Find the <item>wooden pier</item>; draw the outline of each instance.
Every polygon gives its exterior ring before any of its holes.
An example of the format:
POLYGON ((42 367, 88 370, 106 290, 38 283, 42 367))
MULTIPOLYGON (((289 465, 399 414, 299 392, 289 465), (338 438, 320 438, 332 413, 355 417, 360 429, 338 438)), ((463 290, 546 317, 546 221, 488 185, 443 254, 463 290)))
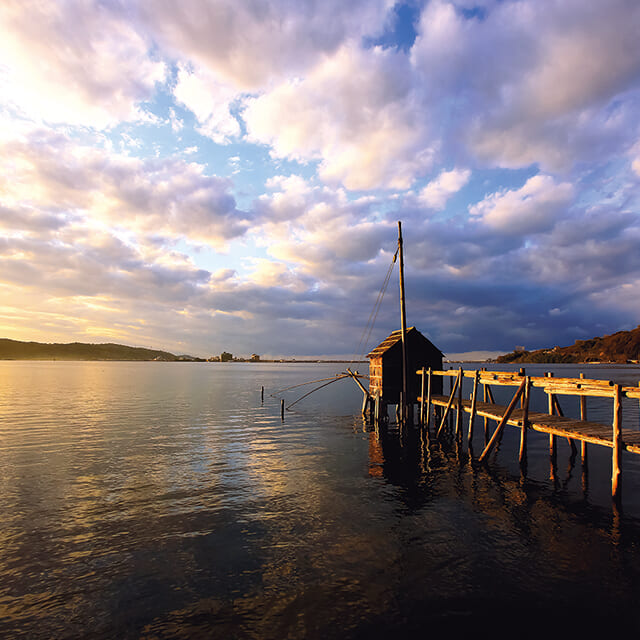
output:
POLYGON ((612 496, 617 499, 620 491, 621 457, 623 450, 640 455, 640 431, 622 428, 622 398, 640 399, 640 387, 621 386, 610 381, 581 378, 556 378, 549 374, 543 377, 527 376, 524 371, 514 372, 477 370, 465 371, 461 368, 456 370, 419 369, 416 373, 421 377, 420 422, 428 428, 435 408, 437 435, 441 434, 455 411, 455 435, 462 435, 462 416, 469 413, 468 440, 472 442, 476 418, 484 418, 485 446, 478 459, 482 462, 497 444, 506 424, 519 428, 521 433, 519 454, 521 465, 526 462, 528 431, 534 431, 549 434, 550 455, 555 459, 556 451, 556 438, 563 437, 568 440, 573 452, 577 453, 576 443, 580 442, 583 465, 587 464, 587 444, 612 448, 612 496), (612 424, 605 424, 588 421, 586 413, 586 397, 608 398, 612 399, 612 424), (560 396, 579 396, 580 419, 564 417, 558 398, 560 396), (529 411, 530 390, 539 387, 548 397, 548 413, 529 411), (508 406, 495 404, 491 386, 515 387, 515 392, 508 406), (434 394, 430 391, 436 387, 435 381, 447 377, 451 380, 449 395, 434 394), (470 399, 462 399, 463 378, 473 378, 473 389, 470 399), (498 424, 490 435, 486 421, 494 421, 498 424))

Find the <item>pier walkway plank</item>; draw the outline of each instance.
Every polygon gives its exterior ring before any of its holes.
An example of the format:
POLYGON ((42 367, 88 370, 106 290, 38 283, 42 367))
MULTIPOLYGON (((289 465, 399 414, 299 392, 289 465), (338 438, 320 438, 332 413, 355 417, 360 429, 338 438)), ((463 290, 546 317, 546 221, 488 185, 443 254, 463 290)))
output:
MULTIPOLYGON (((531 430, 604 446, 613 447, 613 435, 612 426, 593 422, 577 420, 569 418, 530 411, 528 415, 528 423, 531 430)), ((502 419, 508 407, 481 401, 476 401, 476 416, 497 421, 502 419)), ((629 429, 621 429, 622 435, 623 449, 632 453, 640 454, 640 432, 629 429)), ((506 424, 522 428, 523 422, 523 409, 514 409, 506 424)), ((432 395, 431 403, 437 406, 446 407, 450 400, 449 396, 439 395, 432 395)), ((464 412, 471 413, 471 400, 462 399, 462 407, 464 412)), ((455 397, 451 402, 451 409, 457 411, 459 402, 455 397)))

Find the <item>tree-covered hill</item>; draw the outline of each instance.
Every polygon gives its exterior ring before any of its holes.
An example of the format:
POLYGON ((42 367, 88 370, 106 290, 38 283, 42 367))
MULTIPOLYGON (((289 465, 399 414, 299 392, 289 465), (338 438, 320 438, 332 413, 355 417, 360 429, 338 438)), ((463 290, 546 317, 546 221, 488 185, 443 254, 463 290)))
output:
POLYGON ((640 325, 631 331, 620 331, 613 334, 586 340, 576 340, 574 345, 563 347, 556 347, 531 351, 515 351, 498 358, 496 362, 509 363, 570 363, 611 362, 616 363, 637 362, 640 358, 640 325))
POLYGON ((202 359, 187 356, 177 356, 168 352, 111 343, 95 344, 77 342, 64 344, 52 343, 23 342, 4 338, 0 340, 0 360, 112 360, 145 361, 155 360, 164 361, 198 361, 202 359))

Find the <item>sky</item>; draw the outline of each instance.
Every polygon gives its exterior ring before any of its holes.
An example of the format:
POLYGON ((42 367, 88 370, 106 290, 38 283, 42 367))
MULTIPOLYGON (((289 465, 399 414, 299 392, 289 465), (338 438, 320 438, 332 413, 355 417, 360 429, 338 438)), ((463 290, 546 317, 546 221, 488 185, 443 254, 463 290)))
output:
POLYGON ((226 351, 238 356, 289 357, 360 357, 400 326, 397 263, 372 328, 373 312, 397 245, 397 222, 402 220, 408 325, 415 326, 450 358, 554 346, 634 328, 640 319, 640 2, 632 0, 349 0, 2 0, 0 10, 0 337, 45 342, 114 342, 206 357, 226 351))

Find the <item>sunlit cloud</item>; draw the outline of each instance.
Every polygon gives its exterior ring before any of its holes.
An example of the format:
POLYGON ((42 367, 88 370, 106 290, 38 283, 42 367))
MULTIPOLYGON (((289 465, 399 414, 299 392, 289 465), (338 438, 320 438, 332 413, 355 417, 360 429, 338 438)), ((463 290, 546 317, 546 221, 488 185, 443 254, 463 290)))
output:
POLYGON ((510 234, 520 234, 535 233, 548 230, 566 213, 574 194, 574 187, 567 182, 557 184, 551 176, 538 175, 529 179, 521 188, 492 194, 479 203, 470 207, 469 212, 480 221, 497 231, 510 234))
POLYGON ((107 5, 80 0, 68 0, 64 2, 39 2, 35 0, 25 0, 21 2, 4 2, 0 7, 0 25, 3 35, 0 41, 0 90, 9 105, 32 118, 46 122, 91 126, 100 128, 141 117, 140 103, 152 97, 156 84, 164 82, 166 71, 165 64, 150 54, 150 45, 124 16, 109 10, 107 5))
POLYGON ((418 197, 421 203, 428 207, 436 210, 440 210, 444 208, 449 198, 460 190, 468 181, 471 175, 471 171, 467 169, 455 169, 448 171, 444 171, 439 174, 437 178, 427 184, 420 192, 418 197))
MULTIPOLYGON (((102 339, 206 355, 213 353, 353 354, 395 252, 398 219, 404 223, 408 317, 446 353, 509 351, 517 344, 537 348, 636 326, 640 256, 640 5, 634 0, 542 2, 531 0, 430 0, 402 13, 392 0, 245 3, 228 0, 35 1, 2 3, 0 18, 0 336, 51 341, 102 339)), ((373 331, 377 340, 398 326, 396 272, 373 331)))

